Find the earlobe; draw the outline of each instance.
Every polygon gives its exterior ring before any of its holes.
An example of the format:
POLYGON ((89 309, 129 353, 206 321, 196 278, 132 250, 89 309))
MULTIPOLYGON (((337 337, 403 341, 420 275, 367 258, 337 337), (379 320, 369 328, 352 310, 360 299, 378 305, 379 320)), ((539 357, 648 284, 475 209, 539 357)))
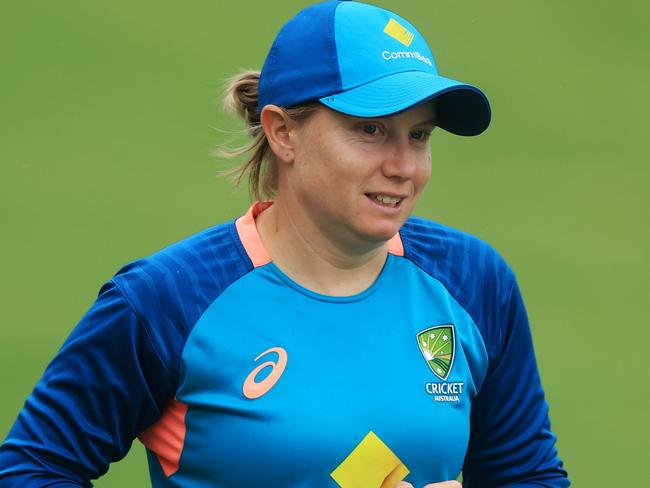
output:
POLYGON ((292 142, 291 133, 294 127, 293 122, 285 111, 280 107, 273 105, 266 105, 263 109, 261 115, 261 124, 272 151, 275 157, 278 161, 289 163, 293 162, 294 153, 293 140, 292 142))

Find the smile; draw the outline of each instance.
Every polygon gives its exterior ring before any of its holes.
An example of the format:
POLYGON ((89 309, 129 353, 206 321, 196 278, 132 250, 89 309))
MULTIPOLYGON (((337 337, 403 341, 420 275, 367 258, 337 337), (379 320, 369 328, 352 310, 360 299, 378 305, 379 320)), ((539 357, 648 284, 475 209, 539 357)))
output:
POLYGON ((366 194, 370 199, 376 202, 385 206, 392 207, 397 207, 401 202, 404 199, 400 197, 394 197, 386 195, 378 194, 366 194))

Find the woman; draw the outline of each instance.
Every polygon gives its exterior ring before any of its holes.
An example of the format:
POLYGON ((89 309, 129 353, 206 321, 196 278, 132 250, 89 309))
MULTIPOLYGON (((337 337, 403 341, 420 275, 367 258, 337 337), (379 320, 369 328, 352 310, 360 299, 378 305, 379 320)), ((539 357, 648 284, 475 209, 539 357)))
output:
POLYGON ((240 173, 248 173, 254 196, 271 200, 255 203, 244 217, 212 228, 123 268, 103 287, 98 298, 44 374, 0 450, 0 486, 85 486, 106 471, 109 463, 124 456, 136 436, 147 446, 152 482, 155 487, 298 487, 457 486, 461 470, 466 487, 569 486, 561 461, 557 458, 523 304, 512 271, 490 247, 473 237, 429 221, 409 217, 430 176, 431 160, 428 138, 435 125, 460 135, 477 135, 488 127, 491 112, 486 97, 476 88, 438 75, 429 47, 410 23, 393 13, 366 4, 338 0, 308 7, 287 23, 276 38, 260 75, 246 72, 230 84, 230 104, 245 117, 253 137, 252 156, 240 173))

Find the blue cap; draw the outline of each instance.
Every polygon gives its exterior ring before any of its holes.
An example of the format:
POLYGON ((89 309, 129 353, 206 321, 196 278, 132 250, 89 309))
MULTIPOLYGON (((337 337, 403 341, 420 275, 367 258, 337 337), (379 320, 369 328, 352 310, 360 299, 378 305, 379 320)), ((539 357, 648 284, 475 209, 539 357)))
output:
POLYGON ((264 63, 259 82, 259 110, 268 104, 291 107, 307 102, 318 101, 339 112, 358 117, 379 117, 397 114, 436 97, 436 125, 450 132, 467 136, 480 134, 488 127, 491 115, 490 106, 486 96, 476 87, 439 75, 434 58, 426 42, 411 23, 394 13, 372 5, 346 0, 336 0, 316 4, 303 10, 285 24, 278 34, 264 63))

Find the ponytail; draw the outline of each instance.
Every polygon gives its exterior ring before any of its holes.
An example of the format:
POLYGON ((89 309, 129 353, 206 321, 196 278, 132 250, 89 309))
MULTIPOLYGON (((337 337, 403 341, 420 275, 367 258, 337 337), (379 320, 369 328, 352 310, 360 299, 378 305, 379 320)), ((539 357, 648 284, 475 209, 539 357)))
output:
MULTIPOLYGON (((233 169, 222 172, 221 174, 234 177, 235 183, 238 187, 243 178, 247 175, 250 195, 254 200, 259 201, 273 198, 277 190, 278 175, 277 170, 277 164, 261 124, 261 114, 258 108, 258 88, 260 75, 260 71, 246 70, 232 77, 227 82, 224 99, 224 107, 227 112, 235 113, 243 119, 246 125, 246 131, 252 139, 246 144, 238 148, 230 149, 220 147, 217 152, 219 156, 229 159, 237 158, 245 154, 249 155, 247 161, 233 169)), ((284 110, 293 119, 299 121, 306 120, 321 105, 317 102, 312 102, 284 110)))

